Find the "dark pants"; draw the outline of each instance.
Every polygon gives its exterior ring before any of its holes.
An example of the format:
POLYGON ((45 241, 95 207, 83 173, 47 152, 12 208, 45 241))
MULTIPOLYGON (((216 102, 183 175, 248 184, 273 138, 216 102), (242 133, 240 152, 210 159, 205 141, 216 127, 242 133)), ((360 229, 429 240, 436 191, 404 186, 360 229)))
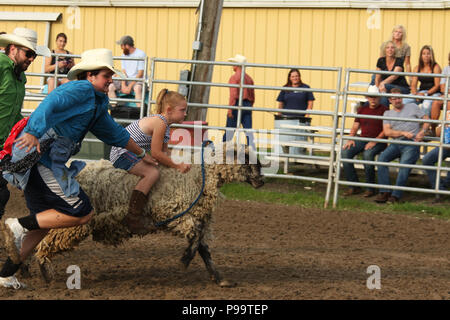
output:
POLYGON ((10 197, 10 193, 7 186, 8 182, 3 178, 2 173, 0 170, 0 220, 3 215, 5 210, 6 205, 10 197))
MULTIPOLYGON (((375 156, 382 152, 387 146, 386 144, 382 143, 378 143, 372 148, 367 150, 363 150, 368 142, 366 141, 361 141, 355 140, 355 146, 353 146, 348 149, 342 150, 341 157, 344 159, 353 159, 358 153, 363 153, 363 160, 370 161, 375 161, 375 156)), ((347 181, 359 182, 359 180, 353 163, 343 162, 343 167, 345 176, 347 181)), ((375 175, 375 169, 374 165, 364 164, 365 178, 366 183, 375 184, 376 182, 375 175)), ((376 191, 376 188, 369 188, 367 190, 376 191)))
MULTIPOLYGON (((251 111, 245 110, 241 110, 241 123, 244 128, 252 129, 252 115, 251 111)), ((236 128, 238 127, 237 120, 238 110, 232 110, 232 114, 233 118, 227 117, 226 127, 236 128)), ((247 144, 250 146, 254 147, 254 138, 252 132, 246 132, 247 144)), ((223 142, 225 142, 233 139, 234 131, 227 130, 223 137, 223 142)), ((243 106, 248 107, 252 106, 251 101, 247 100, 243 100, 243 106)), ((238 103, 237 101, 236 107, 238 103)))

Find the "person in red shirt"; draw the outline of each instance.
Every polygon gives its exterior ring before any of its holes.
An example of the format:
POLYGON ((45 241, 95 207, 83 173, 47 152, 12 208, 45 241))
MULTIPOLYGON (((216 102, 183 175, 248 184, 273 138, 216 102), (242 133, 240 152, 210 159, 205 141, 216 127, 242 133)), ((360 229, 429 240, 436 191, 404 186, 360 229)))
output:
MULTIPOLYGON (((374 161, 375 156, 383 151, 388 146, 384 143, 379 143, 371 141, 347 140, 341 153, 341 159, 351 159, 356 155, 362 152, 364 160, 370 161, 374 161)), ((355 136, 360 128, 361 130, 360 137, 383 139, 385 136, 383 132, 383 123, 381 119, 355 118, 354 123, 351 129, 350 136, 355 136)), ((368 103, 360 108, 357 113, 361 115, 370 115, 383 117, 384 112, 389 108, 379 103, 380 99, 378 96, 371 96, 370 94, 380 92, 376 86, 369 86, 367 94, 368 103)), ((343 162, 344 173, 347 181, 358 182, 358 177, 353 163, 343 162)), ((374 165, 364 164, 366 183, 376 184, 374 165)), ((361 193, 361 188, 357 187, 351 187, 343 194, 346 196, 361 193)), ((368 188, 363 197, 370 197, 376 194, 376 188, 368 188)))
MULTIPOLYGON (((252 107, 254 103, 255 99, 254 89, 250 88, 243 88, 242 106, 247 107, 252 107)), ((226 127, 237 128, 238 126, 237 122, 238 110, 228 109, 227 116, 226 127)), ((241 123, 244 128, 252 129, 252 115, 250 110, 241 110, 241 123)), ((242 67, 236 64, 233 68, 234 73, 230 78, 228 84, 240 84, 241 82, 242 67)), ((239 88, 231 87, 230 89, 229 106, 239 106, 239 96, 240 92, 239 88)), ((247 58, 238 54, 234 57, 227 60, 231 62, 242 63, 247 63, 247 58)), ((224 142, 232 140, 235 131, 227 130, 222 138, 224 142)), ((246 132, 247 142, 248 145, 254 148, 253 133, 249 132, 246 132)), ((245 73, 244 78, 244 85, 254 85, 253 79, 249 75, 245 73)))

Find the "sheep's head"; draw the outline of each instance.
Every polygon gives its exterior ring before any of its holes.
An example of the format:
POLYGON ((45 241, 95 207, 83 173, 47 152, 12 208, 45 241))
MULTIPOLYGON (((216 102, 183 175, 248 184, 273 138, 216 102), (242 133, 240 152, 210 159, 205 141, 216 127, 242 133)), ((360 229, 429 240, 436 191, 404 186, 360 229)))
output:
POLYGON ((241 145, 237 146, 232 144, 224 144, 216 147, 214 154, 215 162, 217 164, 216 172, 219 179, 219 187, 224 183, 235 181, 247 182, 255 188, 258 188, 264 185, 263 177, 261 174, 261 165, 255 152, 247 146, 241 145))

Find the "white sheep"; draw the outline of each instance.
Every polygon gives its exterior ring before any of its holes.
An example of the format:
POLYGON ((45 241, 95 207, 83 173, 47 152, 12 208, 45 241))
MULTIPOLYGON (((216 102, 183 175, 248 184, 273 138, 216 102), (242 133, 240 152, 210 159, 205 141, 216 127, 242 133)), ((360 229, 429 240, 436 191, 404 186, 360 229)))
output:
MULTIPOLYGON (((55 254, 72 249, 92 233, 93 240, 107 245, 118 245, 132 236, 123 220, 128 210, 128 206, 131 193, 139 178, 120 169, 115 169, 109 161, 102 160, 87 164, 77 177, 80 184, 89 197, 94 208, 95 214, 89 224, 71 228, 51 230, 38 246, 36 254, 42 274, 47 281, 51 281, 52 275, 50 264, 50 260, 55 254)), ((219 199, 219 188, 225 183, 236 181, 248 182, 257 188, 263 185, 260 165, 253 153, 249 153, 248 147, 240 147, 239 151, 221 146, 209 157, 205 158, 205 183, 203 193, 194 207, 182 216, 156 229, 185 237, 188 241, 188 245, 181 259, 183 265, 186 269, 198 251, 203 260, 212 280, 221 286, 230 286, 234 284, 222 278, 213 263, 208 246, 211 234, 210 225, 212 221, 213 214, 219 199), (211 159, 215 159, 216 163, 212 163, 211 159)), ((200 164, 193 164, 189 173, 181 174, 177 170, 164 167, 160 168, 161 173, 159 181, 152 187, 149 196, 148 204, 145 208, 143 215, 148 218, 148 226, 153 225, 152 220, 159 222, 164 221, 186 210, 199 195, 202 185, 202 172, 200 164)), ((155 232, 154 228, 149 228, 149 232, 155 232)))

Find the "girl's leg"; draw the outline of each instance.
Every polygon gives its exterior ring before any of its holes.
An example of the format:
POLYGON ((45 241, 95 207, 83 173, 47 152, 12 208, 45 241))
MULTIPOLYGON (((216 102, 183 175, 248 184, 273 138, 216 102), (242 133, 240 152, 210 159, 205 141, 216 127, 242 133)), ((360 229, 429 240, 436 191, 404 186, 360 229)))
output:
POLYGON ((140 161, 134 165, 128 172, 137 176, 141 177, 141 180, 136 184, 135 190, 138 190, 147 195, 154 184, 159 178, 159 170, 155 166, 148 164, 143 161, 140 161))
POLYGON ((151 188, 159 178, 159 171, 157 168, 142 161, 138 161, 128 172, 141 177, 141 180, 137 184, 130 197, 129 210, 125 220, 126 223, 131 232, 135 234, 145 234, 150 230, 145 225, 145 221, 142 214, 145 206, 146 206, 148 194, 151 188))

